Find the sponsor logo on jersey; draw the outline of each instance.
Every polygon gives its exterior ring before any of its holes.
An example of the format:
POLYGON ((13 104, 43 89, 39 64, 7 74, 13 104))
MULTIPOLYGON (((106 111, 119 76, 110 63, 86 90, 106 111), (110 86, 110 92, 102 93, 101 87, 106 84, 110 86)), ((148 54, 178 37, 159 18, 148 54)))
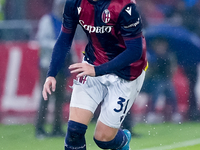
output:
POLYGON ((132 7, 128 7, 124 10, 131 16, 132 7))
POLYGON ((86 30, 90 33, 102 33, 100 34, 105 33, 110 33, 112 29, 113 26, 96 26, 86 25, 83 20, 79 20, 80 25, 86 30))
POLYGON ((108 23, 110 20, 110 11, 107 9, 105 9, 102 14, 102 20, 104 23, 108 23))
POLYGON ((138 20, 134 23, 131 24, 127 26, 124 26, 124 28, 128 28, 135 27, 140 23, 140 18, 138 18, 138 20))

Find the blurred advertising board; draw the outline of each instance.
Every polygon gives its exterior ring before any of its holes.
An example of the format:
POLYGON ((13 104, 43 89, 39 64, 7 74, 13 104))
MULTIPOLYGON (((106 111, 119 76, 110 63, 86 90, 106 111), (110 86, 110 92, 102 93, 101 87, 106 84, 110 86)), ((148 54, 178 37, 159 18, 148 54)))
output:
POLYGON ((38 79, 39 79, 38 59, 39 45, 35 42, 5 42, 0 44, 0 102, 0 121, 4 123, 17 123, 13 117, 22 115, 29 116, 34 115, 37 109, 41 92, 39 85, 38 79))
MULTIPOLYGON (((6 42, 0 43, 0 123, 9 124, 34 123, 38 108, 40 99, 42 93, 39 84, 39 47, 38 43, 34 41, 28 42, 6 42)), ((188 107, 188 82, 182 70, 178 69, 173 78, 173 82, 174 82, 177 93, 178 104, 178 108, 180 113, 186 114, 188 107)), ((148 110, 147 105, 148 107, 149 100, 147 96, 143 93, 138 96, 131 110, 135 115, 141 117, 137 120, 141 120, 148 110)), ((77 41, 73 43, 72 48, 74 58, 74 62, 81 62, 83 54, 82 53, 86 44, 81 41, 77 41)), ((69 105, 67 102, 63 109, 63 113, 65 117, 65 122, 68 118, 67 116, 69 109, 69 105)), ((75 75, 72 75, 67 84, 68 84, 66 90, 71 92, 70 86, 72 86, 75 75)), ((165 108, 165 104, 159 107, 160 112, 165 108)), ((53 110, 50 110, 50 116, 52 116, 51 114, 53 110)))

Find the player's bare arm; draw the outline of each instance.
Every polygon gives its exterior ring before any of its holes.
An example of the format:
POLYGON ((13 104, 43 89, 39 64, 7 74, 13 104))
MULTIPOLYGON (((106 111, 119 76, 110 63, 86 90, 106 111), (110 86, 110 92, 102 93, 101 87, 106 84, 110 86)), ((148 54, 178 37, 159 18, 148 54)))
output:
POLYGON ((48 98, 47 94, 50 94, 51 96, 51 90, 54 92, 56 88, 56 79, 55 78, 50 76, 49 78, 48 76, 44 84, 42 93, 44 100, 47 100, 48 98))
POLYGON ((78 73, 77 77, 85 76, 86 75, 94 77, 95 75, 95 71, 94 66, 91 65, 86 63, 77 63, 70 65, 69 68, 71 71, 69 72, 74 73, 78 73))

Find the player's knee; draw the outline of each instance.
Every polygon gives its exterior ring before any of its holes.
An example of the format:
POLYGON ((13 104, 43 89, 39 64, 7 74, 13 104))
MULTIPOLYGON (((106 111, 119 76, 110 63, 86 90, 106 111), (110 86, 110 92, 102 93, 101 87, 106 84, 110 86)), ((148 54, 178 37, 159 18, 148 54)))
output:
POLYGON ((93 139, 98 147, 102 149, 107 149, 107 142, 102 141, 98 140, 94 137, 93 139))
POLYGON ((116 149, 116 147, 117 147, 119 146, 115 143, 115 139, 114 139, 110 141, 101 141, 94 138, 96 137, 93 138, 97 146, 102 149, 116 149))
POLYGON ((69 121, 68 124, 67 134, 65 138, 65 147, 74 147, 72 148, 79 147, 84 147, 85 145, 85 135, 87 128, 87 126, 83 124, 73 121, 69 121))
POLYGON ((106 141, 101 139, 97 139, 96 137, 93 138, 97 146, 102 149, 118 149, 125 145, 127 141, 127 138, 125 138, 126 136, 122 130, 119 130, 116 135, 113 139, 107 141, 106 139, 106 141))
POLYGON ((95 132, 94 139, 94 140, 103 141, 109 141, 113 139, 115 137, 112 135, 108 135, 110 134, 105 135, 107 134, 101 132, 97 132, 96 134, 95 132))

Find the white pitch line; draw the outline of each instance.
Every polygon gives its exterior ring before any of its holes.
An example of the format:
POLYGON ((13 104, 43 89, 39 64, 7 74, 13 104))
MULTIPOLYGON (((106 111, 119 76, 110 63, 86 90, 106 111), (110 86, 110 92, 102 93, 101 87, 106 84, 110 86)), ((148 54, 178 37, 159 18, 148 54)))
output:
POLYGON ((151 148, 141 149, 144 150, 167 150, 177 148, 189 146, 200 144, 200 139, 196 139, 194 140, 186 141, 177 143, 175 144, 164 146, 155 147, 151 148))

